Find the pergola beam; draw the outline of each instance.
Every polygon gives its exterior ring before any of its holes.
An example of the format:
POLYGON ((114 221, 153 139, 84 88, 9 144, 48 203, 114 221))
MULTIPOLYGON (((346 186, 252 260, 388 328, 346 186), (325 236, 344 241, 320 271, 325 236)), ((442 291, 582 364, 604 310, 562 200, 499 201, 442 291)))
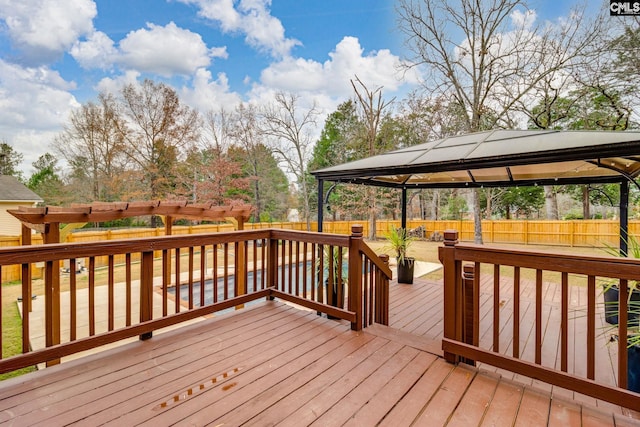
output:
POLYGON ((168 216, 174 219, 184 218, 189 219, 227 221, 227 218, 233 218, 240 224, 244 224, 249 218, 252 207, 247 205, 237 206, 214 206, 210 204, 189 204, 185 202, 163 201, 154 201, 152 202, 132 202, 98 203, 83 205, 75 205, 68 207, 49 206, 32 208, 22 207, 8 212, 30 228, 46 233, 43 225, 57 223, 72 223, 103 222, 131 217, 153 215, 168 216))

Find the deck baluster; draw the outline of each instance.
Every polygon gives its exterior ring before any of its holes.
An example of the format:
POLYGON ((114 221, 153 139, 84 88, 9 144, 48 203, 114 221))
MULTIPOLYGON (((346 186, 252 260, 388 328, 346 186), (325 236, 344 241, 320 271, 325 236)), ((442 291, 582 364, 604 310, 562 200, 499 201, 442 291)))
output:
POLYGON ((514 297, 513 302, 513 354, 512 352, 514 358, 520 358, 520 267, 516 266, 514 268, 514 277, 513 281, 514 289, 513 293, 514 297))
MULTIPOLYGON (((463 267, 462 281, 463 279, 464 308, 463 339, 465 343, 476 346, 478 345, 479 337, 479 286, 475 285, 479 283, 476 273, 480 270, 473 264, 465 264, 463 267)), ((466 357, 463 361, 467 364, 475 366, 475 360, 466 357)), ((496 327, 494 323, 494 352, 496 347, 495 331, 496 327)))
POLYGON ((629 293, 628 280, 620 280, 619 285, 618 320, 619 318, 618 329, 618 386, 622 388, 628 388, 628 383, 627 373, 628 371, 628 344, 627 340, 628 330, 628 301, 629 293))
MULTIPOLYGON (((500 350, 500 341, 499 337, 500 331, 500 265, 496 264, 494 266, 493 280, 494 284, 493 295, 493 351, 498 353, 500 350)), ((475 267, 478 276, 480 272, 480 264, 476 262, 475 267)), ((474 306, 474 313, 478 313, 478 308, 474 306)), ((479 277, 475 277, 477 282, 479 283, 479 277)), ((479 284, 477 288, 479 290, 479 284)), ((475 317, 473 321, 476 321, 475 317)), ((473 344, 477 346, 477 343, 473 344)), ((478 295, 477 291, 475 294, 478 295)))
MULTIPOLYGON (((154 255, 153 251, 146 251, 142 253, 142 257, 140 273, 140 306, 139 310, 141 323, 152 320, 153 314, 153 261, 154 255)), ((152 332, 146 332, 140 335, 140 340, 146 340, 152 338, 152 332)), ((179 300, 178 294, 176 294, 176 300, 179 300)))
POLYGON ((88 294, 89 316, 88 320, 89 324, 89 335, 91 336, 95 335, 95 267, 95 257, 91 256, 89 259, 88 294))
POLYGON ((174 287, 175 291, 174 306, 175 314, 180 312, 181 288, 181 267, 180 263, 181 259, 180 248, 175 248, 175 282, 174 287))
MULTIPOLYGON (((115 278, 115 270, 114 272, 115 264, 114 255, 109 255, 108 258, 108 317, 108 330, 111 331, 114 329, 114 320, 115 304, 114 300, 115 278)), ((71 271, 71 275, 75 275, 75 268, 71 271)))
POLYGON ((125 256, 125 275, 126 297, 126 325, 127 327, 131 325, 132 321, 131 310, 132 312, 132 280, 131 257, 131 253, 127 253, 125 256))
POLYGON ((76 268, 76 258, 69 259, 70 281, 70 327, 70 341, 76 341, 77 317, 77 298, 76 289, 77 285, 76 268))

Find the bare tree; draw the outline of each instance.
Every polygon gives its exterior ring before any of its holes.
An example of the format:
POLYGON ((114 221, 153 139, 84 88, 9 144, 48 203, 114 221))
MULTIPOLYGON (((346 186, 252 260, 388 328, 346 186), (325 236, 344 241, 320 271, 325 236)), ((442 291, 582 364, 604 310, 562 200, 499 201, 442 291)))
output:
MULTIPOLYGON (((394 99, 388 101, 384 101, 382 95, 382 86, 371 91, 357 76, 351 82, 353 88, 356 96, 358 109, 360 110, 362 121, 365 125, 366 136, 365 141, 368 156, 373 156, 377 154, 376 145, 377 136, 379 132, 384 110, 390 106, 394 99)), ((371 187, 367 187, 366 197, 368 201, 369 221, 369 239, 376 239, 376 216, 377 212, 376 205, 376 189, 371 187)))
POLYGON ((123 170, 124 158, 123 134, 117 130, 123 128, 122 120, 118 113, 116 101, 112 95, 105 93, 100 93, 96 102, 88 102, 72 112, 68 123, 54 141, 54 147, 67 161, 75 169, 81 170, 90 183, 91 192, 90 196, 91 200, 100 200, 111 201, 119 197, 118 184, 118 177, 123 170))
POLYGON ((173 89, 162 83, 156 83, 148 79, 139 85, 129 84, 122 89, 122 111, 127 124, 120 131, 126 145, 126 152, 130 160, 137 165, 144 178, 144 183, 147 187, 145 193, 146 198, 155 199, 166 197, 174 183, 176 162, 199 138, 200 120, 196 111, 181 103, 177 94, 173 89))
MULTIPOLYGON (((424 86, 432 97, 448 97, 466 113, 467 133, 500 127, 512 127, 517 123, 510 113, 517 102, 527 96, 544 77, 575 65, 601 29, 601 19, 589 24, 584 14, 585 7, 577 8, 559 25, 535 25, 535 13, 527 9, 524 0, 464 0, 457 2, 442 0, 399 0, 400 29, 405 33, 407 44, 413 53, 412 64, 425 69, 424 86)), ((479 190, 474 190, 475 242, 482 243, 482 236, 479 190)))
POLYGON ((258 113, 256 108, 249 104, 246 105, 241 103, 235 109, 231 117, 231 122, 229 125, 229 134, 233 139, 236 145, 240 147, 244 152, 245 156, 245 164, 248 170, 253 194, 254 214, 256 218, 260 218, 264 208, 263 191, 264 177, 261 170, 261 158, 264 154, 262 137, 258 124, 258 113))
POLYGON ((275 155, 286 165, 287 171, 295 176, 297 188, 302 202, 302 213, 307 225, 307 231, 311 229, 310 218, 310 199, 311 193, 308 187, 308 166, 313 147, 313 140, 310 133, 311 128, 316 126, 316 119, 318 112, 314 103, 312 107, 307 109, 299 108, 299 96, 278 92, 275 97, 275 101, 263 109, 261 127, 262 133, 272 139, 270 147, 275 155))

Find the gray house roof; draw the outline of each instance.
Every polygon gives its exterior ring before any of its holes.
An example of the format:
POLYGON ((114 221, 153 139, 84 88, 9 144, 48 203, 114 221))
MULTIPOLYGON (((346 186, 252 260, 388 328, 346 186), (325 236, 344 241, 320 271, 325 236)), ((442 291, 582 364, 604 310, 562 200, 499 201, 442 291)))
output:
POLYGON ((0 175, 0 201, 31 202, 43 202, 43 199, 20 182, 13 176, 0 175))
POLYGON ((631 181, 640 175, 640 131, 566 131, 544 130, 495 130, 446 138, 311 172, 318 179, 329 181, 398 188, 440 188, 530 185, 618 182, 624 176, 631 181))

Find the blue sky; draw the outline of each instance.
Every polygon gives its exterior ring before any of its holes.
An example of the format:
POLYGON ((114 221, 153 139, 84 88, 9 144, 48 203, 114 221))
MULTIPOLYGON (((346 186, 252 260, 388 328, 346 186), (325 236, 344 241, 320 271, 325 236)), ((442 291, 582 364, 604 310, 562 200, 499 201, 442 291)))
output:
MULTIPOLYGON (((369 87, 383 86, 385 97, 399 97, 417 87, 417 76, 410 73, 401 78, 396 69, 405 58, 402 35, 396 28, 395 0, 0 0, 0 137, 24 155, 23 171, 30 176, 32 161, 50 149, 49 145, 68 119, 70 112, 103 90, 116 92, 122 85, 148 77, 169 83, 177 90, 183 101, 202 112, 224 106, 231 109, 239 102, 265 103, 277 91, 296 93, 308 106, 314 102, 327 115, 340 103, 353 95, 349 81, 357 74, 369 87)), ((567 13, 573 2, 533 0, 529 4, 541 19, 555 20, 567 13)), ((591 0, 586 4, 596 12, 603 6, 599 0, 591 0)))

